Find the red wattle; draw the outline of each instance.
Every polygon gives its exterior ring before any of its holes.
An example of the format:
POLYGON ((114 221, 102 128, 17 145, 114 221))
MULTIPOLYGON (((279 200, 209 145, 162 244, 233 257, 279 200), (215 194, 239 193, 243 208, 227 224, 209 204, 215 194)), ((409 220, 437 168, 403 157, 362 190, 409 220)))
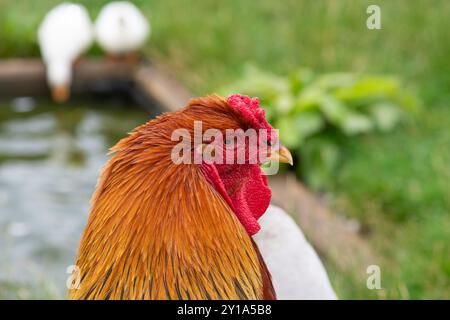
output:
POLYGON ((201 167, 207 179, 228 203, 250 236, 255 234, 261 229, 257 221, 264 213, 267 209, 270 203, 271 197, 271 191, 267 183, 267 178, 263 175, 259 166, 247 164, 237 165, 215 165, 203 163, 201 167))

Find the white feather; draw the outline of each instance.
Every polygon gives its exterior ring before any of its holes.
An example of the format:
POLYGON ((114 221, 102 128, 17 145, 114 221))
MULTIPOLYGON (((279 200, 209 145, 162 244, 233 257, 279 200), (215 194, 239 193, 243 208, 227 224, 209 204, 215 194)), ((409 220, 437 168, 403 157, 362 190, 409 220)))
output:
POLYGON ((47 78, 51 86, 62 85, 69 85, 71 81, 72 69, 72 65, 75 60, 91 46, 93 39, 93 27, 87 10, 81 5, 70 3, 64 3, 55 7, 47 13, 38 29, 38 40, 42 57, 47 67, 47 78))
POLYGON ((95 31, 97 40, 100 46, 107 52, 114 55, 120 55, 136 51, 142 47, 150 33, 150 25, 144 16, 134 4, 124 1, 118 1, 110 3, 103 7, 95 23, 95 31))
POLYGON ((262 229, 253 237, 271 274, 274 287, 278 299, 284 300, 303 299, 315 300, 316 299, 326 300, 331 299, 336 299, 336 295, 331 285, 324 267, 317 254, 304 236, 302 231, 291 217, 281 209, 275 206, 271 205, 259 221, 262 229))

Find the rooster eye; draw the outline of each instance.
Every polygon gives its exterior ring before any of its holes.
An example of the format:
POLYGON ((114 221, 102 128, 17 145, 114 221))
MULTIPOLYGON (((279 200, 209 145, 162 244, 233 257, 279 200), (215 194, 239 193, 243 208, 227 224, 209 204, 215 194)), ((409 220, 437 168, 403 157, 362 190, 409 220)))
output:
POLYGON ((272 146, 272 141, 268 140, 265 141, 266 145, 271 146, 272 146))

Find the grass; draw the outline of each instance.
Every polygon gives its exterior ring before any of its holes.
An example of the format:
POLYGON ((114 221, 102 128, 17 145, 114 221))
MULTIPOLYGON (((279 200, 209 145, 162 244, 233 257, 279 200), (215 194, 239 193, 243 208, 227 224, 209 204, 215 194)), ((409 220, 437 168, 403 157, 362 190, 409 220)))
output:
MULTIPOLYGON (((339 212, 359 220, 365 236, 372 246, 382 257, 383 291, 376 293, 367 291, 364 284, 356 283, 351 273, 340 273, 328 264, 333 282, 341 296, 347 298, 450 298, 450 260, 448 256, 450 239, 449 169, 450 85, 450 43, 448 39, 448 17, 450 13, 450 2, 444 0, 376 1, 382 12, 382 30, 370 31, 365 27, 366 7, 374 1, 308 1, 288 0, 281 2, 262 0, 257 2, 235 0, 219 1, 158 0, 150 1, 135 1, 151 19, 154 33, 144 51, 169 66, 190 89, 201 96, 239 77, 246 62, 250 62, 271 71, 284 73, 298 66, 308 66, 320 72, 345 71, 398 74, 417 91, 424 102, 424 109, 418 117, 404 124, 394 132, 386 135, 360 137, 345 147, 346 158, 329 187, 330 205, 339 212)), ((38 55, 35 34, 36 27, 46 11, 60 1, 4 0, 0 2, 0 57, 38 55)), ((105 1, 83 1, 94 18, 105 1)), ((100 49, 94 48, 91 53, 98 54, 100 49)))
MULTIPOLYGON (((444 128, 449 125, 450 109, 438 107, 426 115, 410 122, 386 136, 369 136, 363 137, 346 146, 347 156, 329 189, 333 195, 331 203, 336 210, 356 219, 361 223, 361 229, 376 251, 384 259, 379 263, 385 273, 383 280, 384 293, 387 298, 445 298, 450 299, 450 243, 449 239, 450 221, 449 217, 450 199, 449 183, 450 179, 450 148, 450 132, 444 128)), ((342 288, 345 296, 352 297, 351 288, 342 288)), ((358 297, 364 298, 363 291, 358 297)))

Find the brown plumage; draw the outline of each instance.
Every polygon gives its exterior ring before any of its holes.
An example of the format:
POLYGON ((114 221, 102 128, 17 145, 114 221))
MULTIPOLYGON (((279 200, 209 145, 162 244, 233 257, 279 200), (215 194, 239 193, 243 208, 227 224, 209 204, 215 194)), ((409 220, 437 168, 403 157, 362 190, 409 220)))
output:
POLYGON ((214 187, 209 183, 198 165, 192 164, 175 165, 171 160, 171 150, 177 142, 171 140, 171 133, 178 128, 186 128, 193 134, 193 120, 202 120, 204 131, 210 128, 246 128, 248 125, 240 114, 231 108, 224 99, 217 96, 191 100, 187 107, 177 112, 165 114, 135 129, 128 137, 121 140, 112 150, 113 156, 105 166, 92 199, 92 208, 87 225, 81 240, 76 264, 80 269, 80 288, 69 290, 69 298, 74 299, 274 299, 275 295, 269 273, 255 244, 228 204, 214 187))

